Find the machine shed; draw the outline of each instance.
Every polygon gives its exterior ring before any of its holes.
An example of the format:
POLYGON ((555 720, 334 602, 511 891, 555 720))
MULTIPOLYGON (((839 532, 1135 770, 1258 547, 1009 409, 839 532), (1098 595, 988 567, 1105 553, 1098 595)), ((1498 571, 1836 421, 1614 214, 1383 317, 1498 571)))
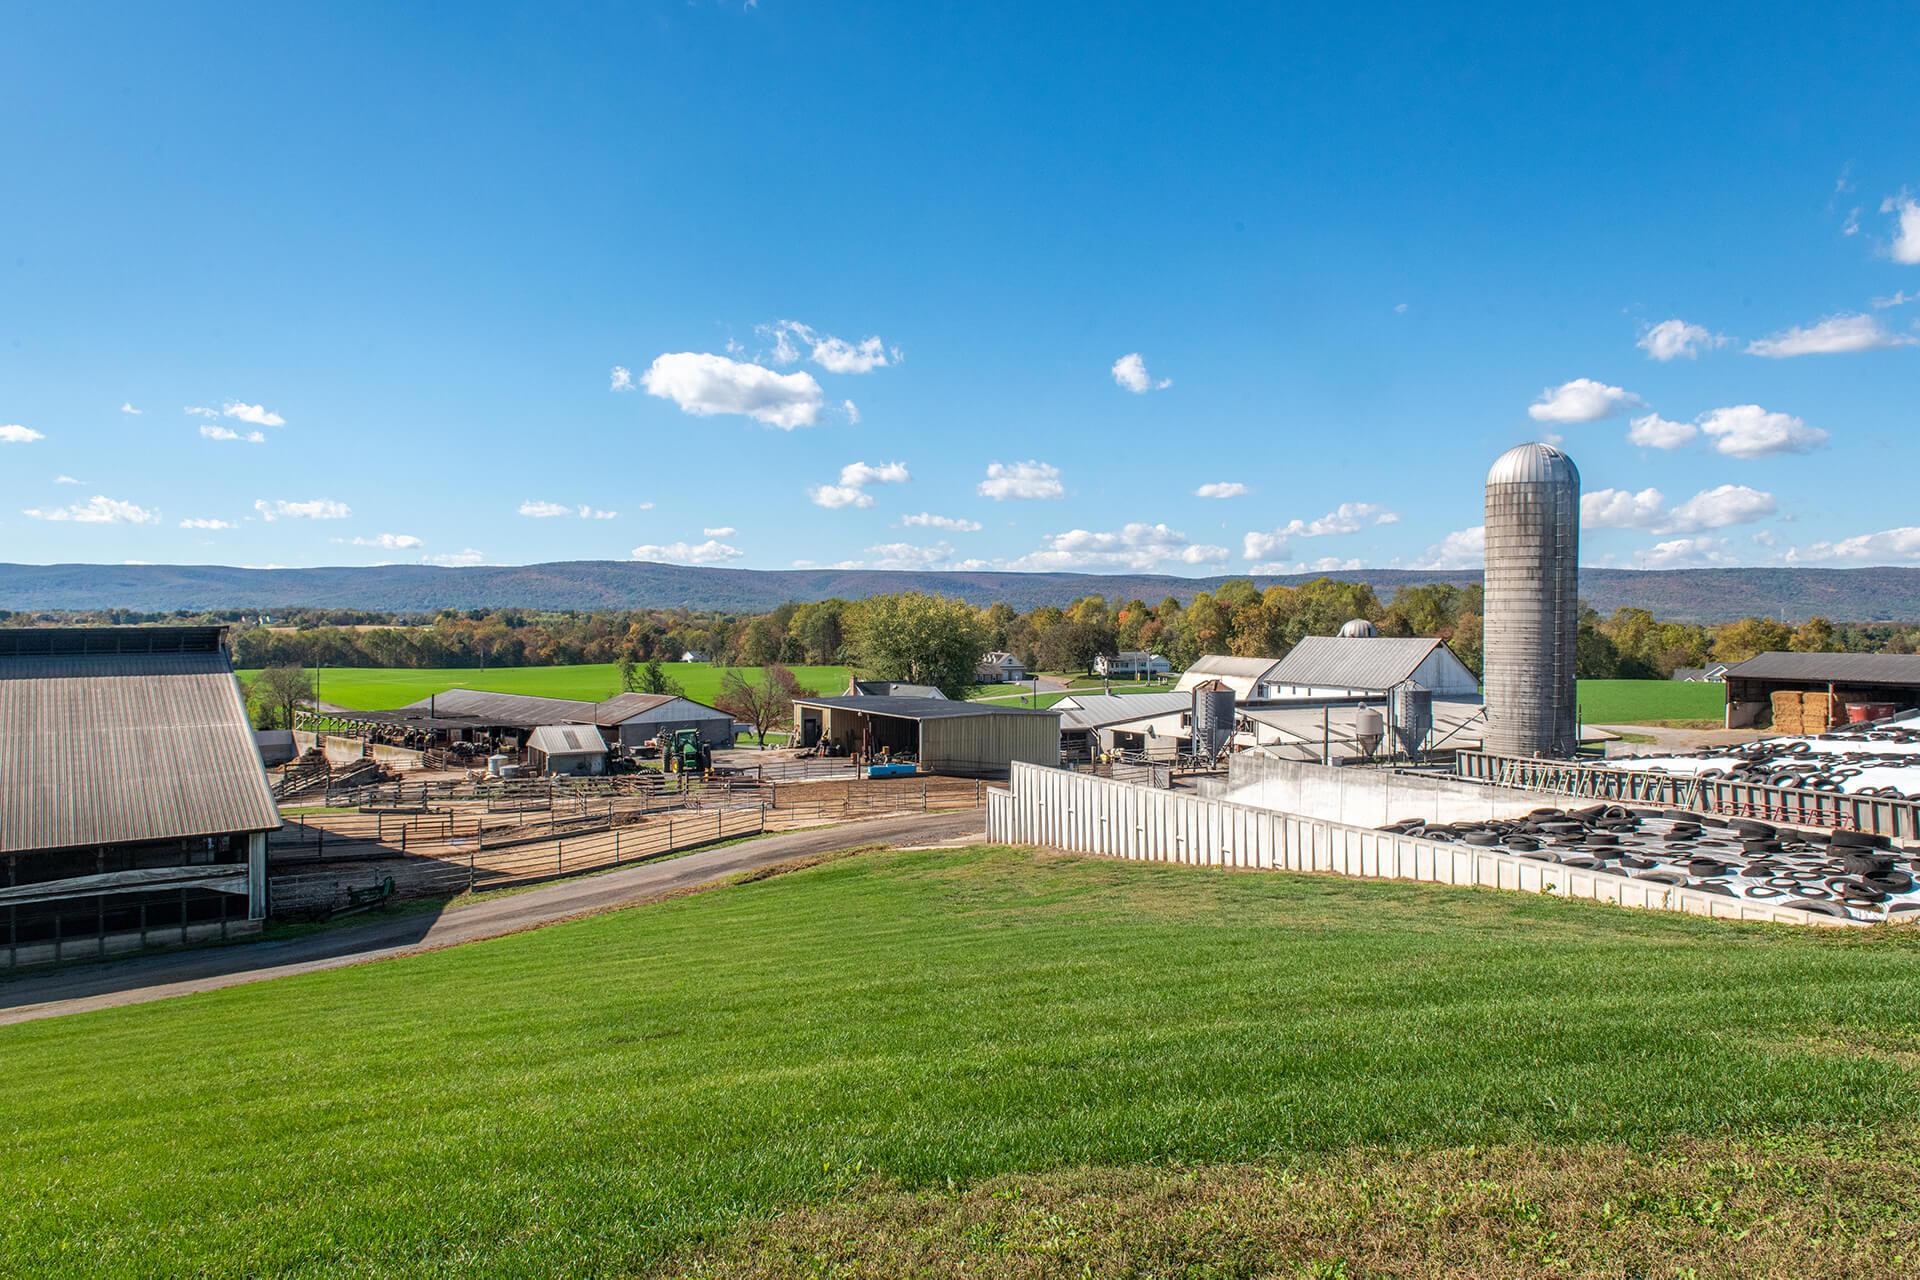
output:
POLYGON ((527 745, 529 762, 538 770, 548 775, 596 776, 605 773, 609 750, 598 729, 585 725, 550 725, 536 728, 530 736, 527 745))
POLYGON ((1849 704, 1878 704, 1900 710, 1920 707, 1920 655, 1841 653, 1764 652, 1744 662, 1726 667, 1722 677, 1726 687, 1726 726, 1733 729, 1767 723, 1772 699, 1775 693, 1815 693, 1831 695, 1834 721, 1845 721, 1849 704))
POLYGON ((917 759, 922 771, 953 776, 1005 777, 1014 761, 1057 767, 1060 760, 1060 714, 1053 711, 970 702, 895 696, 882 698, 837 696, 795 699, 796 741, 803 747, 825 746, 830 752, 870 762, 882 756, 917 759))
POLYGON ((1480 688, 1479 681, 1440 639, 1358 636, 1305 636, 1264 676, 1269 698, 1280 699, 1381 695, 1409 681, 1439 697, 1477 698, 1480 688))

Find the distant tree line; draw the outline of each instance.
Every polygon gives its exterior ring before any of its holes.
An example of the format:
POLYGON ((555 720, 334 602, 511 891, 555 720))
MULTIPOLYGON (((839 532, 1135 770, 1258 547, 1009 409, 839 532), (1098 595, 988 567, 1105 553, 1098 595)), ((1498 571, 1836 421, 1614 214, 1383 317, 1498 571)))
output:
MULTIPOLYGON (((216 622, 230 625, 236 665, 243 667, 508 667, 619 663, 625 688, 671 693, 674 681, 661 669, 690 651, 726 666, 849 665, 868 677, 934 684, 953 692, 971 683, 978 658, 987 650, 1011 651, 1033 670, 1089 672, 1096 657, 1129 649, 1160 653, 1178 670, 1205 654, 1281 657, 1305 635, 1331 635, 1349 618, 1366 618, 1384 635, 1440 637, 1476 673, 1481 667, 1483 592, 1478 585, 1427 584, 1402 588, 1384 604, 1366 584, 1321 579, 1290 588, 1232 581, 1183 603, 1171 596, 1155 604, 1094 596, 1020 613, 1002 602, 981 610, 958 600, 918 593, 788 604, 756 616, 673 609, 546 613, 512 610, 450 610, 421 615, 348 610, 298 610, 266 617, 246 611, 160 615, 123 612, 0 614, 11 623, 216 622)), ((1758 617, 1712 626, 1659 620, 1649 610, 1626 608, 1605 617, 1583 607, 1578 636, 1578 674, 1590 678, 1667 678, 1677 668, 1743 660, 1765 650, 1920 653, 1920 624, 1844 623, 1816 617, 1796 626, 1758 617)))

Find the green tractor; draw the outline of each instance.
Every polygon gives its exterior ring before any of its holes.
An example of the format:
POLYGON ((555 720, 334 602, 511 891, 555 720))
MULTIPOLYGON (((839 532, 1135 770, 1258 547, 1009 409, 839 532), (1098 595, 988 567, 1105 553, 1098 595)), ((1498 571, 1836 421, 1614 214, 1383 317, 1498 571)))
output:
POLYGON ((685 775, 698 775, 704 773, 711 763, 710 750, 696 729, 681 729, 673 732, 662 741, 663 768, 668 772, 679 772, 685 775))

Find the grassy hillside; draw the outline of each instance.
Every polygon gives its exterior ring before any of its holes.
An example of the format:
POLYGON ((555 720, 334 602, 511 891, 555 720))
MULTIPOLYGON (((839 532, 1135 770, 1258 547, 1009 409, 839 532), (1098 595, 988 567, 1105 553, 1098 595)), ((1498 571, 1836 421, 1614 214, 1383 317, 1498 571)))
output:
POLYGON ((1706 1274, 1911 1274, 1920 1188, 1912 1135, 1920 938, 1731 925, 1495 892, 1131 865, 978 849, 881 855, 428 955, 0 1030, 0 1198, 0 1269, 35 1274, 620 1274, 666 1266, 723 1274, 1185 1274, 1440 1274, 1443 1262, 1477 1275, 1674 1274, 1690 1259, 1706 1274))
MULTIPOLYGON (((618 669, 614 664, 584 664, 571 666, 476 669, 446 668, 426 669, 328 668, 318 671, 317 692, 320 700, 356 710, 390 709, 455 687, 579 700, 602 700, 621 691, 618 669)), ((662 666, 691 699, 711 704, 717 695, 726 667, 702 663, 669 663, 662 666)), ((845 690, 849 669, 838 666, 796 666, 792 668, 804 689, 818 693, 839 693, 845 690)), ((759 680, 760 668, 737 667, 749 680, 759 680)), ((242 680, 251 680, 257 670, 239 671, 242 680)))

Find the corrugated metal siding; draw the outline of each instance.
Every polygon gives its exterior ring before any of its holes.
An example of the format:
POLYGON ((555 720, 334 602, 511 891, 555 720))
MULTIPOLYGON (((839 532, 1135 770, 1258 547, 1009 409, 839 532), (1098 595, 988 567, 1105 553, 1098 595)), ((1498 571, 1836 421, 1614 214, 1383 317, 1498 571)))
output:
POLYGON ((921 768, 938 773, 993 775, 1002 774, 1016 761, 1056 768, 1060 761, 1060 724, 1057 717, 1049 715, 1001 715, 928 719, 920 723, 921 768))
POLYGON ((280 824, 235 680, 224 653, 25 657, 0 657, 0 852, 20 852, 274 829, 280 824))
POLYGON ((482 723, 527 728, 566 721, 591 723, 597 703, 538 696, 452 689, 407 705, 409 709, 432 709, 435 714, 471 717, 482 723))
POLYGON ((1440 647, 1441 641, 1429 638, 1308 636, 1302 639, 1266 678, 1269 684, 1376 690, 1388 690, 1412 677, 1425 659, 1440 647))
POLYGON ((1060 712, 1063 730, 1084 730, 1190 710, 1194 695, 1175 691, 1129 695, 1075 695, 1056 704, 1054 709, 1060 712))

